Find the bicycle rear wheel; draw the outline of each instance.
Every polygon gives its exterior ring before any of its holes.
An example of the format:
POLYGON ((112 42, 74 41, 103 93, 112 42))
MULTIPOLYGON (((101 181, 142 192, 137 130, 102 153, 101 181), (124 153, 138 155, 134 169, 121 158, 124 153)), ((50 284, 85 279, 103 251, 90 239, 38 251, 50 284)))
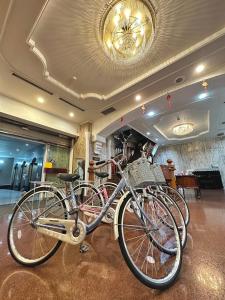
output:
MULTIPOLYGON (((156 194, 156 197, 162 200, 166 205, 169 209, 175 220, 180 235, 182 248, 184 249, 186 245, 187 239, 187 230, 184 218, 179 206, 177 204, 169 195, 162 191, 158 191, 156 194)), ((171 224, 166 224, 169 226, 171 226, 171 224)), ((151 192, 150 190, 150 194, 152 194, 151 192)))
POLYGON ((78 204, 79 210, 79 217, 85 224, 89 224, 93 222, 97 217, 100 213, 104 205, 104 198, 103 198, 101 190, 88 183, 81 183, 74 187, 73 190, 75 195, 76 201, 77 206, 78 204))
MULTIPOLYGON (((19 263, 26 266, 35 266, 45 262, 57 251, 62 242, 55 239, 49 236, 44 235, 37 231, 34 220, 39 214, 43 212, 52 205, 54 206, 42 215, 42 217, 47 217, 65 219, 67 218, 65 204, 62 200, 61 194, 51 187, 39 187, 26 193, 16 205, 9 223, 7 238, 8 238, 8 248, 13 258, 19 263)), ((63 228, 59 228, 59 231, 62 232, 63 228)))
POLYGON ((179 274, 182 260, 182 249, 178 230, 174 218, 165 204, 159 199, 153 196, 151 200, 147 198, 141 200, 141 205, 145 214, 139 209, 137 204, 130 193, 121 205, 118 219, 119 243, 122 254, 128 266, 133 274, 144 284, 149 287, 161 290, 167 288, 173 284, 179 274), (126 208, 128 207, 135 207, 133 213, 132 213, 126 208), (170 254, 163 249, 172 250, 177 249, 170 254), (165 219, 167 224, 171 224, 173 226, 169 227, 165 224, 165 219))
MULTIPOLYGON (((117 188, 117 184, 112 182, 104 182, 106 183, 102 184, 97 188, 100 190, 104 190, 104 188, 105 188, 107 195, 107 197, 104 197, 104 201, 107 201, 111 196, 116 189, 117 188)), ((117 205, 118 202, 123 195, 124 193, 123 189, 122 191, 121 191, 117 194, 115 199, 112 205, 115 204, 117 205)), ((105 196, 104 194, 103 192, 103 196, 105 196)))

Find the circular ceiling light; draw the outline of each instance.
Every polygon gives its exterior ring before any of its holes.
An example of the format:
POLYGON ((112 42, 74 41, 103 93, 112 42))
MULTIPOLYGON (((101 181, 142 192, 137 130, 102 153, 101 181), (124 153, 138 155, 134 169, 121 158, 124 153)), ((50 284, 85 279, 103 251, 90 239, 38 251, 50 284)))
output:
POLYGON ((149 1, 143 0, 122 0, 120 1, 113 1, 116 3, 109 6, 101 21, 100 28, 100 32, 104 48, 109 57, 113 60, 119 62, 129 62, 144 54, 145 50, 147 50, 153 41, 154 36, 155 12, 149 1))
POLYGON ((200 73, 204 71, 205 67, 205 65, 201 64, 197 66, 195 70, 197 72, 195 73, 200 73))
POLYGON ((192 123, 182 123, 184 124, 180 124, 173 127, 173 133, 178 136, 182 136, 190 134, 192 131, 193 133, 194 127, 192 123))
POLYGON ((141 95, 137 94, 139 95, 136 95, 135 99, 137 102, 141 100, 142 96, 141 98, 141 95))

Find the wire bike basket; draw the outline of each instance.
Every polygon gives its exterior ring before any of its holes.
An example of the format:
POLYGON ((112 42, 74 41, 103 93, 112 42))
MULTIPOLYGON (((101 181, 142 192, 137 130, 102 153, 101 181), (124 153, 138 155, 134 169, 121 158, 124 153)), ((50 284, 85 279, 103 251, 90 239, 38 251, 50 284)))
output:
POLYGON ((155 177, 155 182, 158 184, 166 184, 165 176, 164 176, 161 166, 157 164, 152 164, 154 165, 150 165, 150 169, 151 169, 155 177))
POLYGON ((129 183, 132 187, 146 187, 156 182, 154 173, 153 172, 147 159, 145 158, 140 158, 127 165, 124 171, 125 176, 129 183))

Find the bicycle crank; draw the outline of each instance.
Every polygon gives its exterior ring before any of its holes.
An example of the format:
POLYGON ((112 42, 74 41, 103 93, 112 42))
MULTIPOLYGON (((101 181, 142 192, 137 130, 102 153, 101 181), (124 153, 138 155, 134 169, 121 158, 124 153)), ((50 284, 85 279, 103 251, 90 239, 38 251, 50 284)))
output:
POLYGON ((70 244, 75 245, 82 243, 86 236, 86 225, 80 220, 77 221, 77 227, 75 228, 74 220, 59 219, 53 218, 47 218, 41 217, 37 220, 39 221, 33 225, 37 228, 37 231, 41 233, 70 244))
POLYGON ((113 222, 115 214, 115 210, 111 207, 109 208, 108 209, 105 216, 103 217, 102 222, 109 224, 111 224, 113 222))

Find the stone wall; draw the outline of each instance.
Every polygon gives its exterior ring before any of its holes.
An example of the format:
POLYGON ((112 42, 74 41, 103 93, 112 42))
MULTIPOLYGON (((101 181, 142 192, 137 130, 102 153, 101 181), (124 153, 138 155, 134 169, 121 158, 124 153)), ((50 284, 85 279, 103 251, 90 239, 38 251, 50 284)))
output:
POLYGON ((166 161, 168 158, 173 160, 176 167, 176 173, 185 172, 189 170, 214 168, 218 167, 220 171, 224 188, 225 186, 225 139, 210 139, 208 140, 201 140, 183 144, 173 145, 162 147, 158 150, 157 155, 155 161, 162 164, 166 164, 166 161))

